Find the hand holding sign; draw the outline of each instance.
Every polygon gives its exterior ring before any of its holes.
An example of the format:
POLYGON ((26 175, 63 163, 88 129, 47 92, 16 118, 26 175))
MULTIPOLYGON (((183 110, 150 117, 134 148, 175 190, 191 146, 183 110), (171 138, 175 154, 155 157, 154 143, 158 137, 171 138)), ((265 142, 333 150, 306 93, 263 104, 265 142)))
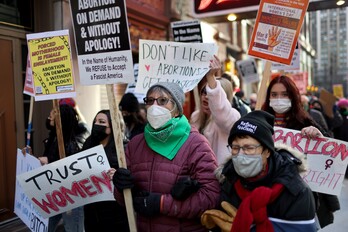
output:
POLYGON ((323 137, 322 132, 321 134, 320 130, 313 126, 308 126, 310 127, 306 127, 301 130, 301 134, 304 136, 306 136, 310 138, 310 139, 314 138, 323 137))

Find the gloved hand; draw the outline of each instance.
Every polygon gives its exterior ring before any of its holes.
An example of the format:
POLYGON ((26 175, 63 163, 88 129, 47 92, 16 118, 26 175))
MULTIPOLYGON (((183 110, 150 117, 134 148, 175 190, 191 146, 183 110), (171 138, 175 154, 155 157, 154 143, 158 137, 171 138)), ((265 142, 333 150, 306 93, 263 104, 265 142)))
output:
POLYGON ((113 183, 116 188, 119 192, 121 192, 125 189, 133 188, 134 186, 134 179, 129 170, 124 168, 118 168, 114 174, 113 177, 113 183))
POLYGON ((191 179, 189 176, 185 176, 187 177, 181 177, 174 185, 171 190, 171 194, 174 199, 179 200, 184 200, 188 198, 191 194, 196 192, 198 191, 200 187, 200 183, 196 180, 191 179))
POLYGON ((143 191, 139 193, 134 197, 133 198, 133 203, 134 209, 137 213, 150 217, 160 213, 160 208, 161 194, 155 193, 151 193, 144 191, 143 191))
POLYGON ((224 212, 220 210, 213 209, 211 210, 207 210, 202 214, 201 219, 201 224, 207 228, 207 229, 211 229, 217 226, 220 228, 222 232, 230 232, 233 224, 234 219, 237 213, 237 209, 226 201, 222 201, 221 205, 223 208, 227 213, 227 214, 224 212))

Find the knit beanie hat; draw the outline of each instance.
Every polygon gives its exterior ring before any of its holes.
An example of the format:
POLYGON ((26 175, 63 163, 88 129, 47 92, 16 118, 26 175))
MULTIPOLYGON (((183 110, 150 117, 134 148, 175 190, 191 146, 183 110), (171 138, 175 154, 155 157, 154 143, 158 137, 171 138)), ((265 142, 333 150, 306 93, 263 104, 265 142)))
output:
POLYGON ((150 87, 148 91, 148 94, 154 87, 158 87, 159 86, 163 88, 170 93, 178 108, 180 116, 181 115, 183 114, 183 106, 185 99, 185 95, 182 89, 177 83, 169 82, 158 82, 150 87))
POLYGON ((121 111, 134 112, 138 112, 140 110, 139 103, 137 99, 133 93, 127 93, 125 94, 124 94, 119 104, 119 107, 121 111))
POLYGON ((60 99, 59 101, 59 105, 69 105, 74 108, 76 105, 76 103, 74 99, 72 98, 63 98, 65 99, 60 99))
POLYGON ((348 100, 344 98, 342 98, 338 101, 337 105, 339 108, 343 108, 348 107, 348 100))
POLYGON ((274 151, 274 141, 272 137, 274 133, 274 116, 264 111, 260 110, 256 110, 249 113, 242 117, 237 121, 234 124, 230 132, 228 139, 228 144, 231 144, 235 137, 241 135, 248 135, 254 138, 260 142, 264 146, 270 150, 273 155, 274 151))

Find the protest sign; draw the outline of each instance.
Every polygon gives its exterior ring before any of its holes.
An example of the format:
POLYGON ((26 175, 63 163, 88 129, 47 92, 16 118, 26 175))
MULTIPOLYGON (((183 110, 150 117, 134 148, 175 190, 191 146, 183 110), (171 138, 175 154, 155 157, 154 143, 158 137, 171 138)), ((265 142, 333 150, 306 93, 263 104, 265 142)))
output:
POLYGON ((260 79, 258 74, 257 69, 256 63, 254 59, 250 59, 246 60, 238 60, 236 63, 238 72, 240 76, 244 81, 246 83, 251 83, 258 82, 260 79))
POLYGON ((144 40, 140 40, 139 45, 140 46, 139 53, 139 75, 135 90, 138 93, 146 93, 150 86, 158 82, 171 82, 178 83, 185 93, 192 90, 199 82, 209 70, 209 64, 217 50, 217 46, 212 43, 186 43, 162 41, 144 40))
POLYGON ((177 42, 194 42, 201 43, 203 42, 201 28, 200 21, 196 20, 191 20, 193 21, 176 21, 171 23, 171 25, 173 33, 174 41, 177 42))
POLYGON ((338 100, 336 96, 333 95, 333 94, 326 90, 327 89, 322 88, 320 91, 320 95, 319 100, 322 104, 323 105, 323 109, 326 115, 331 118, 334 118, 334 115, 333 108, 336 103, 337 99, 338 100))
POLYGON ((35 96, 34 91, 34 85, 32 73, 32 68, 31 70, 29 55, 28 55, 27 59, 26 74, 24 86, 23 91, 23 93, 31 96, 35 96))
POLYGON ((338 98, 344 98, 343 85, 341 84, 335 84, 332 86, 333 90, 333 95, 338 98))
POLYGON ((20 175, 17 178, 23 190, 39 213, 44 217, 50 217, 67 211, 86 204, 101 201, 105 201, 114 200, 113 193, 113 185, 106 173, 110 166, 102 145, 100 145, 54 162, 20 175))
POLYGON ((27 42, 29 50, 29 56, 30 64, 34 81, 34 92, 36 101, 54 99, 74 97, 76 96, 73 74, 71 54, 70 51, 69 34, 68 30, 62 30, 60 31, 55 31, 31 34, 27 34, 27 42))
POLYGON ((133 65, 128 26, 128 22, 126 10, 125 0, 113 1, 85 1, 80 0, 76 1, 70 1, 70 5, 74 28, 80 78, 81 84, 86 85, 104 84, 125 83, 129 83, 134 82, 133 65))
MULTIPOLYGON (((43 218, 40 213, 36 210, 26 194, 24 193, 17 179, 16 184, 15 195, 14 212, 32 232, 46 232, 48 229, 48 219, 43 218)), ((17 149, 17 157, 16 172, 16 176, 27 172, 37 168, 41 167, 40 161, 33 156, 29 154, 23 155, 20 149, 17 149)))
POLYGON ((290 77, 293 81, 297 87, 300 93, 301 94, 305 94, 307 92, 308 80, 308 73, 306 72, 298 72, 300 73, 296 73, 289 75, 290 77))
POLYGON ((251 40, 248 51, 248 55, 257 57, 272 61, 289 65, 291 62, 294 51, 306 11, 307 11, 309 0, 290 0, 286 1, 274 0, 261 0, 251 40))
POLYGON ((290 65, 286 65, 281 63, 273 62, 272 63, 272 67, 271 65, 272 70, 300 70, 300 48, 298 47, 298 43, 297 43, 290 65))
POLYGON ((348 142, 347 142, 325 137, 310 139, 307 136, 303 137, 300 131, 287 129, 278 127, 274 127, 274 142, 286 144, 302 153, 306 154, 308 165, 307 172, 302 174, 303 180, 310 186, 313 191, 336 195, 340 194, 344 177, 348 162, 348 142))

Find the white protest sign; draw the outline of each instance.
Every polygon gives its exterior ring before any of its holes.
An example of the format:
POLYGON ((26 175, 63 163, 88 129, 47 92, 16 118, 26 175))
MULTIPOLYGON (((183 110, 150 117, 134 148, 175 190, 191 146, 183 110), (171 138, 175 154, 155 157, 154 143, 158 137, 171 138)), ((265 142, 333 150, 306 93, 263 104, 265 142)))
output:
POLYGON ((193 89, 209 70, 210 59, 211 61, 214 55, 217 51, 217 46, 212 43, 186 43, 162 41, 140 40, 139 43, 139 75, 135 90, 136 93, 146 93, 150 86, 158 82, 171 82, 178 83, 185 93, 193 89))
POLYGON ((313 191, 335 195, 339 195, 341 191, 343 181, 348 161, 348 142, 346 142, 326 137, 311 139, 302 136, 300 131, 286 129, 278 127, 274 127, 274 139, 275 143, 282 143, 290 145, 293 148, 307 155, 308 169, 306 173, 302 175, 303 180, 310 186, 313 191))
POLYGON ((241 77, 244 81, 246 83, 251 83, 258 82, 260 79, 258 74, 257 69, 256 63, 254 59, 250 59, 246 60, 238 60, 236 63, 238 72, 241 77))
POLYGON ((298 46, 298 42, 297 45, 294 51, 294 53, 290 65, 286 65, 281 63, 273 62, 272 63, 272 67, 271 65, 272 70, 300 70, 300 48, 298 46))
POLYGON ((81 84, 86 85, 125 83, 130 83, 134 82, 132 54, 131 50, 126 4, 126 0, 110 1, 70 1, 70 5, 74 28, 80 78, 81 84))
POLYGON ((114 200, 113 193, 113 185, 106 173, 110 166, 102 145, 95 147, 54 162, 21 175, 17 176, 18 181, 36 209, 45 217, 51 217, 83 205, 94 202, 114 200))
MULTIPOLYGON (((35 208, 27 196, 24 192, 17 179, 16 184, 15 195, 14 212, 32 232, 46 232, 48 229, 48 219, 43 218, 40 214, 35 208)), ((16 176, 21 175, 19 174, 25 173, 34 169, 41 167, 40 161, 33 156, 29 154, 23 155, 20 149, 17 149, 17 157, 16 172, 16 176)))

